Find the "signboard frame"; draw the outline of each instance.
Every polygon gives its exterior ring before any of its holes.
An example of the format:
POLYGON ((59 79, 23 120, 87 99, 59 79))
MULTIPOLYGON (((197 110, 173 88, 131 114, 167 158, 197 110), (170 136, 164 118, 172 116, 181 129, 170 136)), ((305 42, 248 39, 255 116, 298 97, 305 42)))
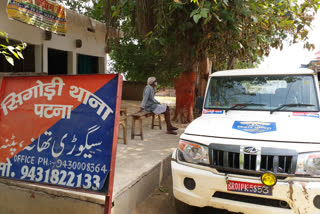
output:
POLYGON ((112 199, 114 180, 115 168, 116 158, 117 144, 118 140, 119 126, 120 113, 122 92, 123 80, 122 75, 118 74, 118 86, 117 90, 116 107, 115 115, 114 128, 113 140, 112 147, 111 163, 110 164, 109 183, 108 192, 105 199, 105 205, 104 214, 111 214, 112 203, 112 199))

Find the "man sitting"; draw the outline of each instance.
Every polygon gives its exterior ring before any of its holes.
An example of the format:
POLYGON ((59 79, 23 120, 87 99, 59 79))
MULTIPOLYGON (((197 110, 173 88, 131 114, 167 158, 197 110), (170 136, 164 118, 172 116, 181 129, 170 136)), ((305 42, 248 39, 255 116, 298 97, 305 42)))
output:
POLYGON ((176 135, 178 133, 173 131, 179 129, 175 127, 171 124, 170 115, 170 111, 169 106, 165 105, 166 104, 161 104, 154 98, 155 92, 155 88, 157 84, 156 78, 154 77, 149 77, 147 81, 147 85, 144 89, 143 95, 143 99, 141 105, 141 110, 139 111, 146 110, 144 111, 152 112, 156 114, 161 114, 163 113, 165 117, 165 121, 167 126, 167 133, 170 134, 176 135))

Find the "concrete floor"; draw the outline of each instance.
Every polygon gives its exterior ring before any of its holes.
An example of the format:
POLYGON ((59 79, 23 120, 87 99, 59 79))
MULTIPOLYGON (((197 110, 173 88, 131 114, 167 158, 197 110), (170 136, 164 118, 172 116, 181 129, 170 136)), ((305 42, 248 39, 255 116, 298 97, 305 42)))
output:
MULTIPOLYGON (((128 128, 127 132, 128 136, 128 141, 127 145, 123 144, 123 140, 119 140, 117 149, 115 178, 114 187, 114 196, 116 197, 122 190, 124 188, 132 183, 137 178, 143 175, 143 174, 151 169, 161 161, 168 157, 178 145, 179 136, 183 131, 185 126, 181 125, 177 136, 166 134, 166 127, 164 121, 162 121, 162 130, 160 130, 158 126, 151 130, 151 117, 150 117, 143 120, 143 126, 144 140, 140 140, 140 137, 136 136, 134 140, 131 140, 131 118, 128 119, 128 128)), ((126 106, 128 110, 128 116, 138 110, 141 102, 135 101, 123 101, 121 106, 126 106)), ((122 135, 122 130, 119 130, 119 135, 122 135)), ((174 125, 179 127, 178 123, 174 125)), ((164 119, 162 115, 162 120, 164 119)))
MULTIPOLYGON (((179 127, 178 135, 172 135, 166 134, 166 126, 162 115, 162 129, 161 131, 158 126, 151 130, 151 117, 144 119, 143 124, 144 140, 140 140, 140 137, 135 137, 135 139, 131 141, 131 117, 128 121, 128 128, 127 132, 128 136, 128 141, 127 145, 124 145, 122 140, 119 140, 117 149, 116 166, 114 189, 113 195, 115 204, 113 211, 113 214, 118 213, 122 214, 125 213, 121 205, 125 203, 126 205, 131 207, 128 211, 133 209, 152 192, 157 187, 155 183, 150 184, 156 180, 159 186, 163 176, 167 176, 171 172, 165 172, 169 170, 171 154, 178 144, 179 137, 185 129, 186 125, 181 125, 173 123, 175 126, 179 127), (149 178, 149 181, 145 181, 144 185, 139 189, 131 190, 134 192, 130 198, 122 200, 121 194, 129 192, 133 185, 134 185, 142 179, 147 177, 149 174, 155 178, 149 178), (120 201, 120 205, 117 206, 117 201, 120 201), (156 172, 151 173, 154 169, 156 172), (140 200, 136 200, 136 198, 140 198, 140 200), (118 210, 119 206, 122 208, 118 210)), ((122 107, 127 107, 128 115, 129 115, 137 111, 140 107, 140 101, 122 101, 122 107)), ((119 134, 121 135, 122 130, 119 130, 119 134)))

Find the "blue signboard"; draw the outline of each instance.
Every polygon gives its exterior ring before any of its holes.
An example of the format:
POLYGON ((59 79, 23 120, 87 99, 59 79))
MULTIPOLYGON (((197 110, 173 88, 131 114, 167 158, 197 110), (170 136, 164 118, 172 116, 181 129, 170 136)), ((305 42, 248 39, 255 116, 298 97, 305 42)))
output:
POLYGON ((117 127, 115 127, 120 98, 119 93, 119 75, 83 75, 76 76, 21 77, 3 78, 1 90, 0 137, 0 176, 12 179, 48 184, 71 188, 78 188, 95 191, 102 191, 104 186, 109 186, 106 182, 112 166, 113 154, 117 137, 117 127))

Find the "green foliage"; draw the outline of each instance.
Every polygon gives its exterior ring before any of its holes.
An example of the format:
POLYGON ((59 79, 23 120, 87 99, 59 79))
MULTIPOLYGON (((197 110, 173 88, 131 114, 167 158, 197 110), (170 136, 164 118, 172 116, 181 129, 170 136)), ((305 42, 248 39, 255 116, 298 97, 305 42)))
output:
POLYGON ((77 12, 81 14, 85 15, 102 22, 105 22, 105 17, 104 13, 105 5, 106 0, 76 0, 78 1, 72 0, 53 0, 69 9, 77 12))
POLYGON ((198 6, 199 4, 198 0, 190 0, 191 3, 196 3, 198 6))
POLYGON ((236 0, 211 1, 207 0, 199 0, 199 4, 193 4, 194 9, 191 11, 190 16, 197 24, 202 26, 199 33, 203 36, 197 41, 198 53, 208 53, 214 60, 215 66, 224 68, 223 64, 235 57, 239 62, 249 60, 256 63, 263 55, 268 55, 272 47, 282 49, 284 39, 294 43, 299 40, 305 42, 305 48, 309 49, 313 49, 314 45, 308 42, 308 35, 313 17, 319 8, 319 1, 315 0, 295 1, 297 0, 285 1, 280 1, 268 0, 260 1, 250 0, 246 1, 236 0))
POLYGON ((152 31, 146 31, 146 34, 142 35, 138 33, 138 29, 135 17, 130 15, 134 13, 136 6, 136 2, 124 0, 117 5, 112 7, 113 16, 117 18, 117 24, 124 33, 124 37, 120 39, 111 39, 110 46, 111 51, 110 56, 113 61, 112 66, 114 72, 123 74, 126 78, 128 80, 145 82, 148 77, 155 76, 158 80, 161 86, 172 86, 172 79, 177 77, 183 70, 183 66, 181 63, 177 63, 177 60, 173 54, 175 52, 165 51, 166 52, 161 51, 162 46, 167 40, 155 41, 148 41, 148 37, 152 35, 152 31), (119 22, 121 19, 121 27, 119 22))
MULTIPOLYGON (((151 45, 147 45, 142 39, 144 38, 134 39, 127 34, 121 40, 115 39, 111 40, 110 44, 111 48, 110 56, 113 61, 112 66, 114 71, 112 72, 121 73, 129 80, 145 82, 148 77, 152 76, 156 76, 161 86, 172 86, 172 81, 167 81, 173 78, 175 78, 183 71, 183 67, 181 65, 177 64, 174 58, 169 58, 157 51, 156 47, 151 45)), ((124 27, 125 23, 123 23, 122 30, 124 27)))
POLYGON ((315 45, 308 43, 308 34, 311 28, 311 22, 320 5, 319 0, 245 0, 143 0, 92 0, 94 7, 89 9, 86 0, 64 0, 65 4, 79 12, 102 21, 102 5, 106 6, 108 13, 108 25, 118 26, 125 36, 122 40, 114 40, 110 42, 111 56, 114 61, 114 71, 125 74, 128 80, 144 80, 149 76, 153 75, 164 80, 165 82, 169 82, 183 71, 193 71, 197 62, 207 57, 211 58, 215 70, 249 67, 255 66, 263 57, 269 54, 271 48, 282 48, 284 39, 292 43, 303 41, 306 49, 313 49, 315 45))
POLYGON ((98 1, 93 1, 93 8, 92 6, 90 10, 88 10, 88 14, 87 14, 88 16, 93 18, 101 22, 104 22, 105 20, 104 9, 105 11, 105 0, 96 0, 98 1))
MULTIPOLYGON (((319 0, 307 0, 301 1, 293 0, 283 1, 265 0, 261 1, 251 0, 244 1, 240 0, 173 0, 119 0, 117 5, 113 5, 113 19, 128 21, 132 26, 120 29, 127 35, 127 30, 136 32, 132 35, 132 40, 137 39, 141 46, 150 48, 165 63, 170 59, 174 58, 177 65, 183 66, 185 71, 194 70, 194 65, 200 60, 207 56, 213 60, 213 65, 216 70, 238 67, 253 66, 260 61, 261 57, 268 55, 272 47, 282 49, 284 39, 294 43, 299 40, 304 41, 307 49, 315 48, 313 44, 308 43, 308 35, 313 17, 319 8, 319 0), (149 22, 146 22, 146 17, 152 17, 149 22)), ((128 66, 124 67, 120 66, 117 71, 121 70, 129 76, 142 70, 132 69, 128 66)), ((126 43, 119 42, 119 51, 124 51, 126 43)), ((125 59, 118 61, 118 58, 114 58, 118 63, 125 63, 125 59)))
POLYGON ((4 37, 7 44, 0 44, 0 54, 4 56, 8 63, 9 62, 13 67, 14 65, 14 58, 19 59, 17 60, 24 59, 23 56, 22 52, 27 46, 27 44, 22 42, 18 45, 9 45, 9 43, 8 34, 4 32, 0 31, 0 37, 4 37))
POLYGON ((115 61, 112 64, 115 73, 123 73, 127 80, 141 81, 144 82, 146 81, 147 77, 154 76, 157 78, 159 83, 161 83, 161 86, 172 86, 172 81, 167 81, 177 77, 183 70, 183 68, 181 65, 177 65, 173 57, 168 59, 166 56, 160 55, 152 48, 145 45, 145 43, 140 40, 124 41, 122 40, 121 42, 115 41, 111 42, 111 50, 110 57, 115 61))

